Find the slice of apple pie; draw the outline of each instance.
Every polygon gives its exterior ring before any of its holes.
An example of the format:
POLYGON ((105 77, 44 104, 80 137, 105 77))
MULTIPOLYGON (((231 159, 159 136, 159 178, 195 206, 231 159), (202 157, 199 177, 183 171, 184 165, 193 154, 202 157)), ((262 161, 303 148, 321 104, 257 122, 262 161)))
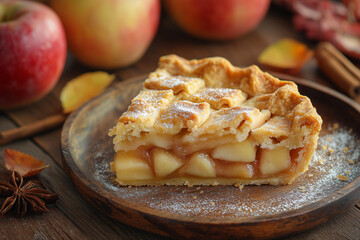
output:
POLYGON ((190 185, 269 184, 276 185, 289 183, 301 173, 306 171, 310 160, 315 150, 322 121, 308 98, 299 94, 296 84, 288 81, 282 81, 262 71, 257 67, 239 68, 233 66, 225 59, 218 57, 190 61, 174 55, 160 57, 159 68, 145 80, 143 89, 132 101, 127 111, 123 113, 115 127, 110 130, 109 135, 115 136, 113 140, 116 154, 111 166, 112 171, 116 172, 116 180, 121 185, 190 185))

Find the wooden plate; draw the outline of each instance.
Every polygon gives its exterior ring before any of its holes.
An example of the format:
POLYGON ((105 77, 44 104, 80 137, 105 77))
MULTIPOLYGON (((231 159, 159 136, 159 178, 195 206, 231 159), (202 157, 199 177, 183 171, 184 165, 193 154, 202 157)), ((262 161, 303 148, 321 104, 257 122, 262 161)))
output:
POLYGON ((297 81, 301 93, 310 97, 324 121, 318 146, 309 170, 288 186, 246 186, 241 190, 233 186, 189 187, 184 186, 138 187, 118 187, 113 182, 114 174, 109 172, 109 165, 114 155, 112 139, 107 136, 108 129, 114 126, 122 112, 126 110, 131 100, 140 90, 144 77, 134 79, 122 82, 71 114, 65 123, 62 134, 62 150, 64 165, 78 190, 92 205, 109 216, 134 227, 173 238, 181 238, 216 239, 249 237, 254 238, 264 238, 284 236, 308 229, 325 222, 332 217, 341 213, 355 201, 360 198, 360 143, 360 107, 346 97, 332 90, 308 81, 297 81), (341 182, 339 174, 349 179, 341 182))

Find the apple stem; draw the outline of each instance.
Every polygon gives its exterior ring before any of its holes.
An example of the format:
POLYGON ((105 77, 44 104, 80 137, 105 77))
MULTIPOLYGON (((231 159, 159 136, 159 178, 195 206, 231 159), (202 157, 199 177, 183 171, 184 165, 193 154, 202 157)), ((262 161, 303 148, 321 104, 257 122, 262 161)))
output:
POLYGON ((5 22, 6 22, 14 20, 14 16, 15 16, 18 9, 16 6, 11 6, 1 5, 0 3, 0 23, 5 22))

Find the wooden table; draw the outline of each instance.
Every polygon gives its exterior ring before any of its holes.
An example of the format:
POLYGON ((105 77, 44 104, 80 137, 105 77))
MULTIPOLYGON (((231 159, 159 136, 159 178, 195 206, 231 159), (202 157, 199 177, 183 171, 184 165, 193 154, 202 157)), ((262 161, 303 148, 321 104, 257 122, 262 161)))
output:
MULTIPOLYGON (((60 147, 60 138, 61 128, 23 140, 0 147, 1 154, 6 148, 11 148, 28 153, 52 165, 38 176, 47 188, 61 196, 55 205, 50 206, 50 213, 37 216, 30 216, 20 219, 10 216, 0 217, 0 239, 139 239, 164 239, 164 238, 129 227, 113 220, 96 210, 81 197, 64 171, 61 160, 60 147)), ((156 68, 158 58, 163 55, 174 53, 189 59, 216 56, 225 57, 236 66, 245 66, 257 63, 257 58, 263 49, 271 43, 283 38, 289 37, 300 41, 313 48, 316 43, 308 40, 301 34, 293 30, 291 20, 291 14, 273 6, 267 16, 257 29, 244 37, 228 42, 211 42, 196 39, 185 34, 176 27, 167 17, 163 16, 155 39, 143 58, 135 64, 129 67, 115 70, 118 81, 127 79, 150 72, 156 68)), ((42 100, 27 107, 20 109, 0 112, 0 131, 6 130, 38 120, 61 112, 59 93, 66 82, 70 79, 84 72, 94 71, 81 65, 69 54, 67 59, 66 66, 59 82, 54 90, 42 100)), ((360 202, 357 202, 342 215, 314 229, 288 238, 293 239, 360 239, 360 202)), ((310 60, 297 76, 311 80, 335 88, 318 69, 315 60, 310 60)), ((2 165, 4 155, 0 154, 0 164, 2 165)), ((0 179, 4 169, 0 169, 0 179)))

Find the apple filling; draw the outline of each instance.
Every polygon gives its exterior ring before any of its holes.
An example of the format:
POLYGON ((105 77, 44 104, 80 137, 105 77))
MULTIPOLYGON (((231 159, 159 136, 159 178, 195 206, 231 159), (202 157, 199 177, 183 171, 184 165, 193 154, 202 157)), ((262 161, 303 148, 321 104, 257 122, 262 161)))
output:
POLYGON ((116 125, 109 131, 109 135, 114 137, 113 141, 116 154, 111 166, 112 171, 116 172, 116 181, 121 185, 186 185, 237 184, 288 184, 300 174, 306 170, 315 149, 322 121, 308 98, 300 95, 295 84, 291 82, 282 81, 262 72, 255 66, 242 69, 233 66, 223 58, 213 58, 189 61, 173 55, 161 57, 158 69, 145 80, 144 87, 132 101, 129 107, 120 117, 116 125))
POLYGON ((186 151, 191 153, 186 155, 180 153, 176 145, 176 141, 169 141, 167 145, 167 149, 160 147, 161 144, 154 144, 143 146, 131 151, 118 151, 112 164, 112 170, 116 172, 117 180, 120 184, 142 185, 145 181, 154 181, 154 183, 170 184, 177 179, 186 178, 190 180, 190 184, 197 183, 196 178, 200 181, 204 178, 215 183, 221 183, 228 178, 236 178, 240 183, 242 179, 258 179, 270 177, 274 175, 287 175, 296 168, 300 149, 289 150, 287 147, 278 147, 273 149, 263 148, 257 144, 250 137, 241 142, 230 142, 224 143, 226 138, 223 138, 215 148, 212 144, 206 147, 205 143, 199 145, 205 147, 194 152, 195 151, 186 151))

